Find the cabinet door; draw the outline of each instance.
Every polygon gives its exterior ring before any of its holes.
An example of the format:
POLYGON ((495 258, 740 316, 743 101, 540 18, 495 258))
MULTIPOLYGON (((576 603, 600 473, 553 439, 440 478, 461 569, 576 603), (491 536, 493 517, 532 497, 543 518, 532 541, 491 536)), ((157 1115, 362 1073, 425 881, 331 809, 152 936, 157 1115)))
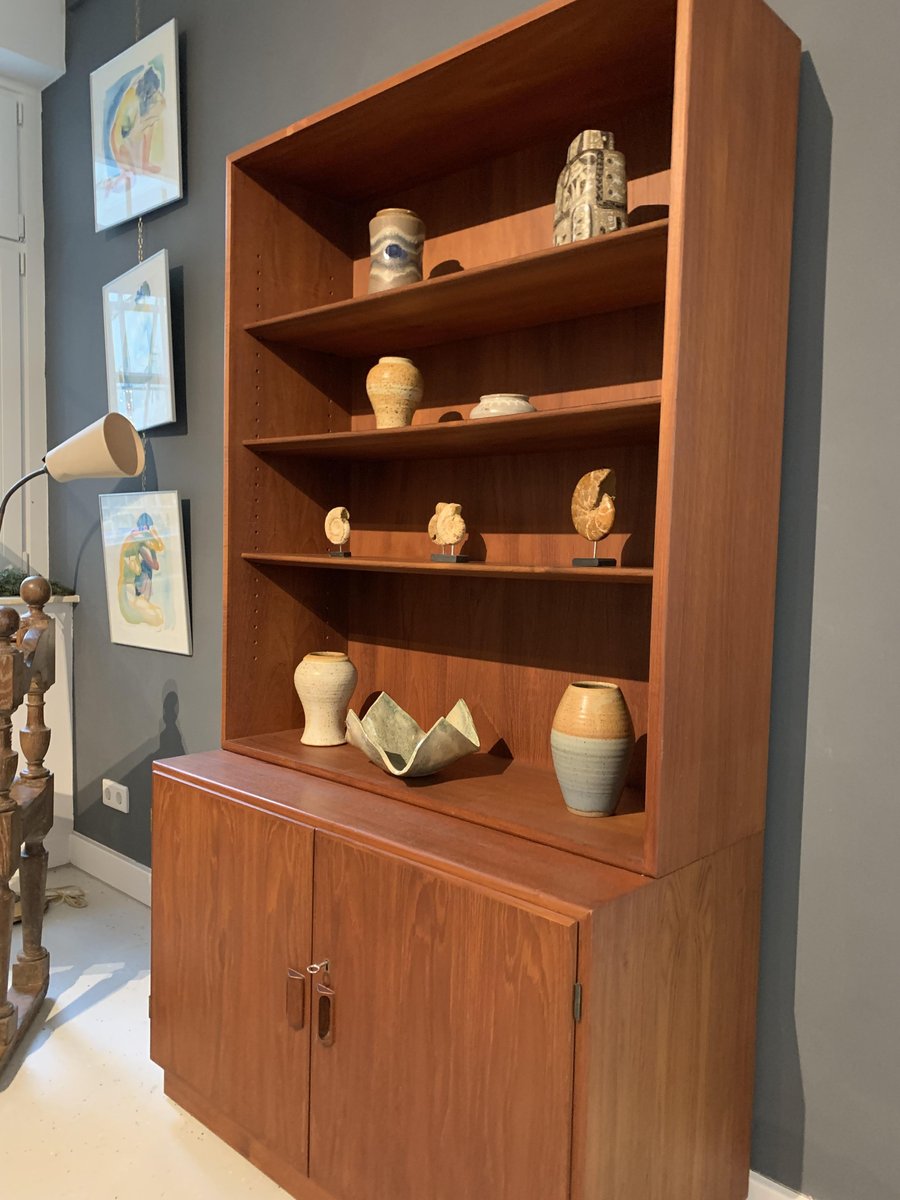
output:
POLYGON ((569 1195, 574 1030, 573 1009, 577 927, 569 920, 317 832, 314 915, 314 958, 329 960, 333 1026, 329 1037, 320 1038, 317 987, 313 985, 310 1156, 310 1177, 340 1200, 562 1200, 569 1195))
POLYGON ((289 981, 288 971, 306 972, 310 948, 313 833, 309 829, 241 805, 237 802, 157 776, 153 804, 152 1011, 151 1055, 157 1063, 303 1174, 307 1167, 309 1042, 308 1005, 300 1010, 300 990, 307 987, 303 976, 289 981))

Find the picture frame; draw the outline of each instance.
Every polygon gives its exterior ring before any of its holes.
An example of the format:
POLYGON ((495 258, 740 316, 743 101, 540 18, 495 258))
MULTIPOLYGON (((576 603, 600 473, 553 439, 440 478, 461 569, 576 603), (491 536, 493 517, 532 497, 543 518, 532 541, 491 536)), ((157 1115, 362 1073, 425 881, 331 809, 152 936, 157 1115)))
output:
POLYGON ((124 414, 139 431, 174 422, 176 418, 168 253, 162 250, 105 285, 102 290, 108 398, 109 411, 124 414))
POLYGON ((177 22, 174 18, 90 74, 90 87, 95 228, 98 232, 135 218, 183 197, 177 22))
POLYGON ((187 571, 180 496, 176 491, 103 494, 99 496, 101 535, 111 642, 116 644, 185 655, 193 653, 188 599, 187 571))

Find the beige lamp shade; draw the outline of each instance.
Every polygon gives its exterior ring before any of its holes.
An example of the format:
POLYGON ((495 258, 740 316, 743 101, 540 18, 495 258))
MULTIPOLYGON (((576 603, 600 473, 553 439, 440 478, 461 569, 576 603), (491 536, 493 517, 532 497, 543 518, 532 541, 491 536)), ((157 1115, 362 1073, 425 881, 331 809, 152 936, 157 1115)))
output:
POLYGON ((125 416, 119 413, 109 413, 47 453, 44 460, 48 473, 57 481, 62 483, 84 478, 134 477, 140 475, 144 467, 144 448, 135 428, 125 416))

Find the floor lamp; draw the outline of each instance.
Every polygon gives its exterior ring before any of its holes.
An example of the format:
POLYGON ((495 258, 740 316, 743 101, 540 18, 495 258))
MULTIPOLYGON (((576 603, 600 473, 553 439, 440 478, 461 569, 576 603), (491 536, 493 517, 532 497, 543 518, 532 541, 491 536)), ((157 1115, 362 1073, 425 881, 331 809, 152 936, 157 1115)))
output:
MULTIPOLYGON (((52 592, 46 579, 38 575, 26 578, 19 592, 29 611, 22 619, 14 608, 0 607, 0 1072, 9 1063, 24 1034, 40 1010, 49 982, 49 952, 41 945, 48 856, 44 844, 53 822, 53 776, 43 764, 50 742, 50 731, 44 722, 44 696, 55 677, 54 622, 43 612, 52 592), (22 951, 11 965, 12 931, 15 899, 9 881, 18 869, 21 880, 22 951), (18 771, 20 754, 13 748, 11 717, 24 700, 28 717, 18 739, 24 763, 18 771)), ((19 479, 0 500, 0 530, 10 498, 29 481, 46 473, 60 483, 85 478, 133 477, 143 473, 145 450, 133 425, 122 414, 110 413, 47 453, 42 466, 19 479)))

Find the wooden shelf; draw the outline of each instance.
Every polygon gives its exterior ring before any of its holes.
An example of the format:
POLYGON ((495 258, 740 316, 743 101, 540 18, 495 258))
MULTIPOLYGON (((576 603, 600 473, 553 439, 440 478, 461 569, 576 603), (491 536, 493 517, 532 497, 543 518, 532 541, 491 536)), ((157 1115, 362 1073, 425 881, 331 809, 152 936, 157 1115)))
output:
POLYGON ((512 453, 538 453, 579 444, 586 438, 602 438, 607 445, 655 439, 659 429, 660 401, 657 383, 655 395, 596 405, 510 416, 420 424, 398 429, 368 429, 327 433, 245 439, 243 444, 257 453, 356 460, 379 459, 466 457, 512 453))
POLYGON ((372 295, 366 295, 248 324, 246 330, 267 343, 288 345, 348 357, 399 352, 413 348, 557 322, 593 314, 632 308, 664 301, 668 221, 662 220, 584 241, 556 247, 372 295))
POLYGON ((240 556, 246 561, 256 565, 324 569, 334 571, 360 571, 422 575, 441 573, 465 577, 507 579, 557 580, 570 582, 630 584, 652 584, 653 568, 582 568, 529 565, 514 565, 473 562, 461 564, 359 557, 340 559, 318 554, 304 554, 245 552, 240 556))
POLYGON ((353 747, 304 747, 299 729, 224 741, 224 749, 336 781, 405 802, 633 870, 642 869, 645 819, 641 794, 627 788, 619 807, 619 815, 601 820, 575 816, 566 810, 554 773, 487 754, 471 755, 437 776, 405 782, 382 772, 353 747))

